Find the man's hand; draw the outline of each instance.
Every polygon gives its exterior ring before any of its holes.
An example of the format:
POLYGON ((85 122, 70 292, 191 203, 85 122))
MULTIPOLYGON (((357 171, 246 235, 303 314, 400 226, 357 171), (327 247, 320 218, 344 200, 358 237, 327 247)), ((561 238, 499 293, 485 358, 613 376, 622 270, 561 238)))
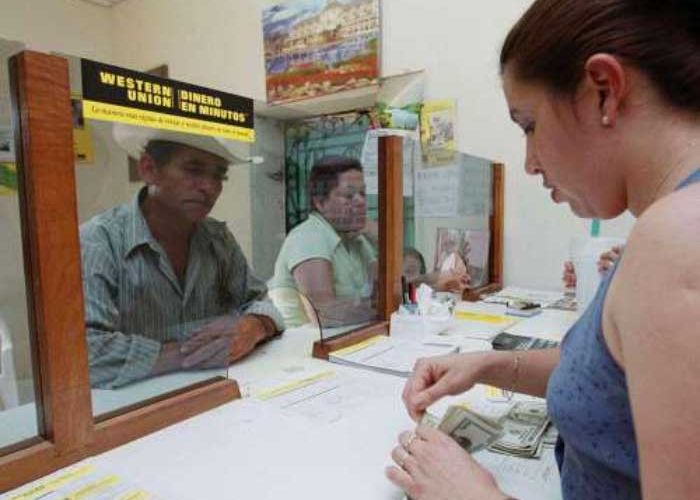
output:
POLYGON ((259 342, 275 333, 274 324, 270 327, 271 321, 267 318, 255 315, 246 315, 241 317, 236 326, 238 332, 234 336, 229 348, 229 362, 233 362, 238 360, 250 353, 259 342))
POLYGON ((182 368, 197 368, 221 366, 226 366, 250 353, 260 341, 274 333, 274 325, 271 320, 255 315, 245 315, 241 317, 222 316, 192 333, 191 337, 180 346, 180 351, 184 358, 182 362, 182 368))

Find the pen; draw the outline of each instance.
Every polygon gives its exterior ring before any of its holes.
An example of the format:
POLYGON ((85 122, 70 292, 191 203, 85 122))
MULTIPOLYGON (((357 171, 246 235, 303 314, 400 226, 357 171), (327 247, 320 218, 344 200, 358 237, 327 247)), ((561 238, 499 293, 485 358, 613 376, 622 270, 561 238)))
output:
POLYGON ((407 284, 405 276, 401 275, 402 296, 402 304, 406 304, 409 303, 408 294, 407 284))
POLYGON ((414 282, 410 282, 408 285, 409 302, 412 304, 416 304, 417 303, 416 298, 416 285, 414 282))

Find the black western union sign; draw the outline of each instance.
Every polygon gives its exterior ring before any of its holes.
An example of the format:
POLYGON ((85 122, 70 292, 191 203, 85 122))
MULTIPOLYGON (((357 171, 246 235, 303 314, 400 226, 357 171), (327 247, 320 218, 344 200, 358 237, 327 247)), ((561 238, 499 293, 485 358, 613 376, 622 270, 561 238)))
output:
POLYGON ((173 80, 167 79, 93 61, 81 59, 84 118, 125 123, 180 132, 222 137, 243 142, 251 142, 255 140, 252 99, 247 98, 173 80))

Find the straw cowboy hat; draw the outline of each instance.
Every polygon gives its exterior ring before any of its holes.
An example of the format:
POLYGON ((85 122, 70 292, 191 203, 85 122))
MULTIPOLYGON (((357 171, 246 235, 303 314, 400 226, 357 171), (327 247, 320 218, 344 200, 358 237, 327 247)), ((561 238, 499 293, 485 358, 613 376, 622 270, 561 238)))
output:
POLYGON ((249 163, 250 146, 246 143, 215 137, 196 134, 189 134, 147 127, 137 126, 120 123, 115 123, 113 127, 113 136, 118 145, 134 158, 139 159, 144 151, 147 144, 152 140, 166 141, 184 145, 213 154, 226 160, 231 164, 249 163))

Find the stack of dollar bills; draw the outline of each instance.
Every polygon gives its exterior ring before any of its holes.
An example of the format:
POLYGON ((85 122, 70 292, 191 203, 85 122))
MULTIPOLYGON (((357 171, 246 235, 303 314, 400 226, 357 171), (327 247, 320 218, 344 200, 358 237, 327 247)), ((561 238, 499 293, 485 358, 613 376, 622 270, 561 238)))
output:
POLYGON ((462 405, 455 405, 449 407, 441 420, 427 413, 423 419, 423 423, 439 429, 454 439, 462 448, 471 453, 478 451, 496 442, 503 435, 503 428, 498 422, 477 413, 462 405))
POLYGON ((481 415, 464 405, 454 405, 449 407, 441 420, 427 413, 423 420, 425 424, 435 427, 452 437, 462 448, 471 453, 487 448, 491 451, 524 458, 538 458, 544 446, 556 440, 556 430, 548 432, 545 440, 545 433, 550 423, 547 413, 546 403, 537 401, 518 401, 513 404, 506 414, 497 420, 481 415))
POLYGON ((515 402, 508 412, 500 421, 503 427, 503 436, 490 446, 490 451, 526 458, 536 458, 540 456, 544 443, 544 435, 549 423, 546 404, 542 402, 515 402))

